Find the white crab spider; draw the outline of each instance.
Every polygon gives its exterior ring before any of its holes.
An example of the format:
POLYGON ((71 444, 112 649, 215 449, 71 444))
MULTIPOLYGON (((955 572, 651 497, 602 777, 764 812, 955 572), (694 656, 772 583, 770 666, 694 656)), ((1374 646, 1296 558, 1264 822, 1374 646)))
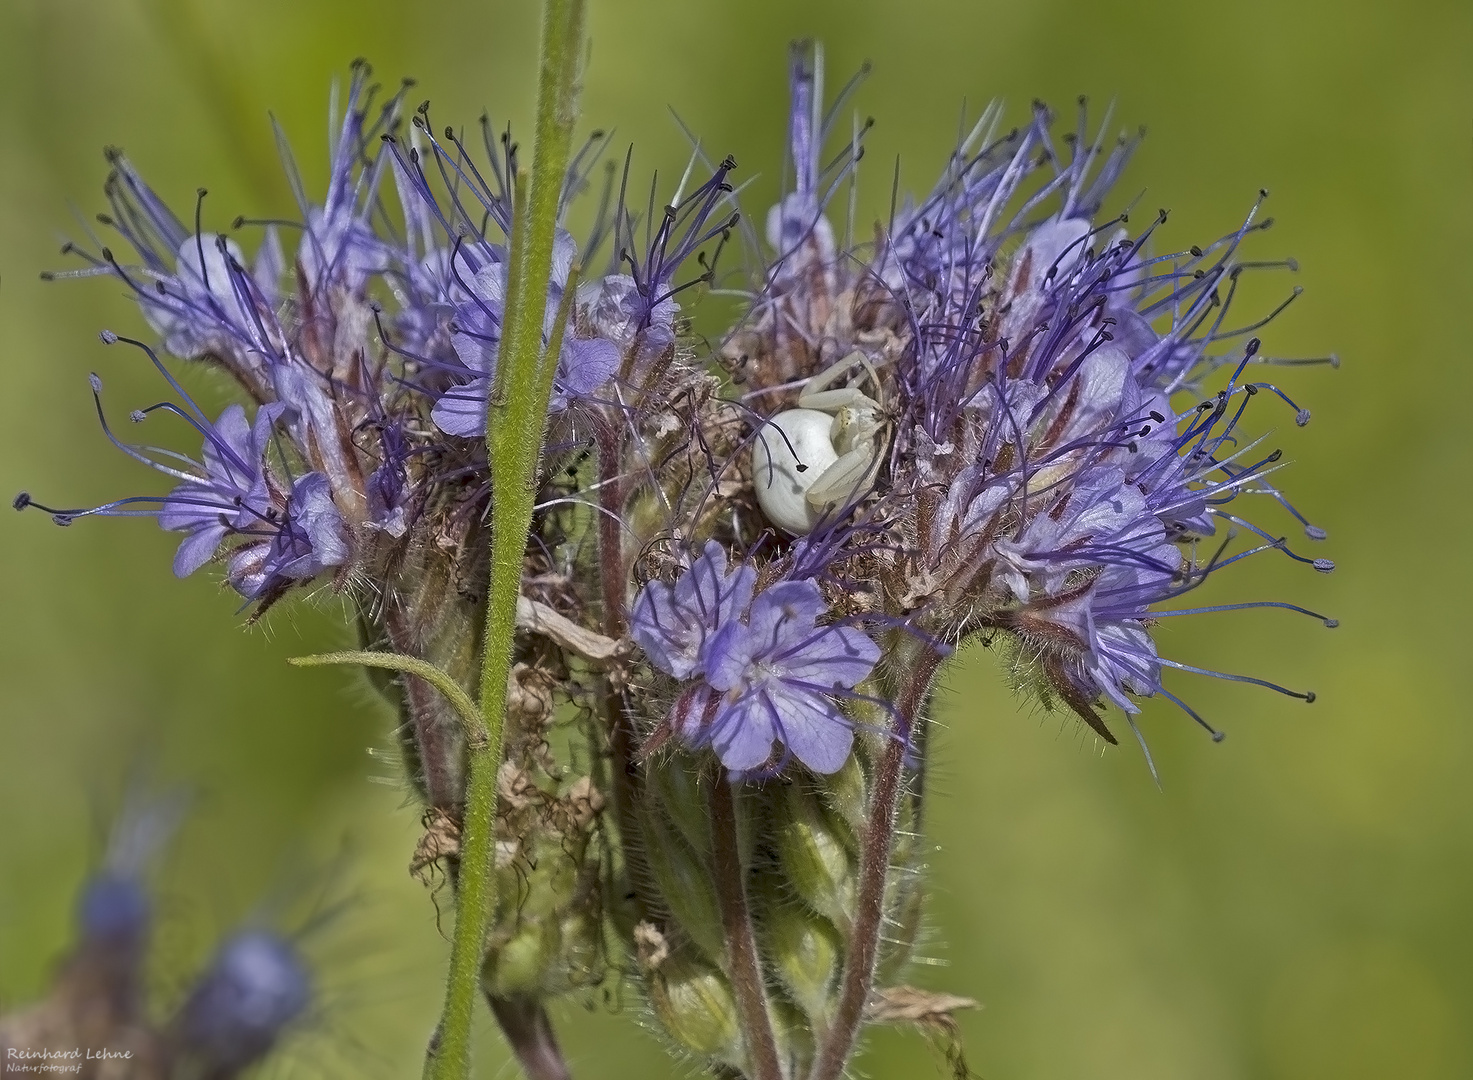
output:
POLYGON ((797 407, 777 413, 757 432, 752 451, 752 475, 758 503, 768 520, 790 534, 803 535, 811 531, 825 513, 849 503, 875 478, 884 449, 880 437, 887 423, 881 404, 851 385, 831 389, 831 384, 858 366, 866 372, 878 392, 879 378, 869 360, 857 350, 809 379, 797 401, 797 407))

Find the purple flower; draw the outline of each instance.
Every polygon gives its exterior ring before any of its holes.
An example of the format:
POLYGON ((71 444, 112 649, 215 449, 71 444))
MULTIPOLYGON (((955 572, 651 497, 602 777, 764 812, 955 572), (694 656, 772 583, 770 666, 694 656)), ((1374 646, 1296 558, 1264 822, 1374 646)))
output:
POLYGON ((262 930, 247 930, 236 934, 221 945, 207 970, 200 976, 182 1009, 177 1026, 186 1048, 206 1067, 205 1075, 230 1075, 264 1057, 309 1007, 312 995, 311 979, 303 960, 291 943, 276 934, 262 930))
POLYGON ((284 505, 274 520, 269 541, 249 543, 236 548, 229 559, 229 578, 233 586, 250 600, 267 597, 292 583, 312 580, 328 568, 343 565, 350 555, 343 520, 332 499, 328 479, 323 473, 313 472, 300 477, 295 482, 284 505))
POLYGON ((84 942, 141 956, 151 926, 153 906, 145 883, 149 868, 177 828, 184 809, 184 800, 178 794, 150 799, 131 791, 110 833, 103 863, 84 888, 78 901, 78 920, 84 942))
POLYGON ((1238 513, 1241 495, 1267 495, 1297 519, 1311 540, 1323 539, 1268 480, 1280 455, 1261 452, 1240 425, 1250 398, 1273 395, 1288 403, 1301 427, 1309 416, 1271 383, 1245 381, 1247 365, 1262 363, 1256 339, 1225 347, 1263 323, 1232 330, 1225 314, 1242 273, 1283 263, 1242 262, 1236 256, 1259 210, 1219 241, 1172 255, 1150 254, 1164 211, 1133 237, 1122 228, 1126 219, 1098 220, 1101 205, 1139 141, 1128 137, 1111 146, 1089 133, 1082 101, 1079 131, 1060 144, 1047 109, 1036 105, 1032 122, 994 140, 1001 114, 989 109, 962 139, 930 194, 903 202, 874 246, 839 250, 824 215, 840 181, 850 180, 862 131, 838 133, 848 150, 823 149, 836 108, 822 108, 821 65, 806 46, 797 47, 790 68, 789 157, 793 182, 766 216, 770 256, 744 323, 729 339, 725 359, 742 372, 743 402, 763 411, 752 427, 793 406, 792 388, 856 353, 874 370, 848 382, 886 406, 884 461, 849 513, 818 525, 804 540, 801 575, 837 582, 894 575, 895 617, 913 614, 948 640, 991 629, 1014 634, 1025 668, 1041 667, 1053 692, 1112 742, 1098 711, 1101 701, 1134 714, 1137 698, 1164 694, 1160 673, 1166 666, 1241 679, 1161 659, 1150 634, 1156 619, 1194 612, 1169 605, 1227 565, 1269 549, 1328 572, 1333 563, 1300 557, 1278 536, 1238 513), (897 541, 920 550, 892 562, 872 553, 897 541), (1206 389, 1207 378, 1225 366, 1233 372, 1222 389, 1206 389), (1221 550, 1198 551, 1200 539, 1224 532, 1221 550), (1242 551, 1226 546, 1245 533, 1262 541, 1242 551))
POLYGON ((332 496, 329 478, 320 471, 305 472, 285 487, 268 463, 278 440, 278 425, 296 419, 296 411, 282 401, 260 406, 253 422, 248 422, 242 405, 229 405, 212 424, 145 345, 104 332, 104 343, 125 341, 143 350, 182 398, 182 406, 168 401, 131 414, 140 423, 156 410, 170 413, 184 420, 205 438, 199 461, 175 452, 122 442, 113 433, 101 405, 101 378, 90 376, 99 419, 109 440, 129 457, 181 482, 166 496, 134 496, 90 508, 59 510, 37 502, 24 492, 13 503, 18 510, 32 507, 49 512, 61 526, 87 516, 155 517, 164 529, 186 533, 174 558, 174 573, 185 578, 212 559, 226 541, 235 541, 228 558, 228 580, 244 597, 268 603, 291 583, 307 581, 329 568, 348 563, 352 554, 349 529, 332 496))
POLYGON ((744 564, 728 572, 723 549, 709 541, 703 554, 671 587, 657 581, 647 584, 635 601, 631 633, 656 666, 681 680, 701 679, 681 696, 671 717, 674 731, 693 748, 711 746, 726 767, 737 773, 749 773, 790 754, 817 773, 833 773, 843 766, 853 744, 853 726, 833 698, 846 695, 869 675, 881 650, 860 629, 821 622, 831 613, 814 581, 780 581, 752 599, 756 571, 744 564))
POLYGON ((729 569, 725 551, 716 541, 708 541, 702 554, 671 586, 654 579, 645 585, 635 600, 631 615, 631 635, 658 667, 680 680, 703 673, 708 641, 723 627, 736 621, 750 606, 757 576, 755 569, 744 563, 729 569))
POLYGON ((214 426, 202 427, 207 438, 197 479, 192 476, 163 499, 157 513, 161 527, 188 533, 175 556, 174 569, 177 576, 188 576, 211 559, 227 537, 242 540, 230 553, 228 577, 233 587, 248 599, 258 599, 290 582, 310 580, 328 567, 343 565, 350 553, 344 521, 332 499, 328 478, 321 471, 300 475, 285 493, 274 480, 266 464, 276 422, 291 411, 283 402, 261 406, 251 428, 246 425, 244 410, 238 405, 228 407, 214 426))
POLYGON ((275 426, 287 406, 275 404, 258 408, 254 424, 248 424, 241 405, 228 405, 214 425, 207 427, 199 478, 189 478, 165 498, 157 514, 161 528, 187 533, 175 556, 173 569, 177 577, 189 576, 211 559, 229 534, 254 531, 271 518, 271 496, 265 476, 265 461, 275 426))
POLYGON ((775 743, 817 773, 834 773, 846 762, 853 740, 853 726, 832 697, 845 694, 867 677, 880 656, 880 649, 861 630, 841 625, 818 625, 830 613, 816 584, 807 580, 779 582, 754 599, 746 623, 730 621, 712 641, 707 659, 706 681, 720 699, 709 722, 688 713, 680 733, 693 745, 710 744, 727 767, 737 773, 757 769, 772 758, 775 743))
MULTIPOLYGON (((495 376, 505 305, 506 267, 502 261, 485 265, 471 280, 471 299, 457 306, 452 341, 459 360, 471 376, 470 381, 451 387, 437 401, 430 415, 442 432, 468 438, 484 437, 487 419, 487 404, 495 376)), ((621 353, 614 343, 601 338, 577 338, 571 321, 565 329, 548 412, 564 411, 570 400, 589 396, 606 383, 618 369, 621 353)), ((551 337, 576 251, 571 235, 558 231, 543 323, 544 344, 551 337)))

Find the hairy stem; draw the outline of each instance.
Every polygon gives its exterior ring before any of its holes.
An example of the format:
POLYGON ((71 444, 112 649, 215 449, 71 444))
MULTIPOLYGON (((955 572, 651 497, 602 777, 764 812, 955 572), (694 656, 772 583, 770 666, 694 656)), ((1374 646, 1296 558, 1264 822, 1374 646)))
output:
POLYGON ((408 655, 362 650, 351 650, 331 653, 302 656, 288 658, 288 663, 294 666, 305 667, 336 665, 353 665, 392 670, 416 675, 436 688, 455 709, 466 730, 467 737, 475 741, 485 741, 481 713, 466 693, 448 674, 426 661, 408 655))
POLYGON ((784 1080, 767 1004, 766 990, 747 901, 745 868, 742 861, 735 814, 734 796, 724 768, 720 768, 713 786, 711 800, 714 877, 726 944, 729 972, 754 1080, 784 1080))
POLYGON ((469 748, 456 921, 438 1051, 426 1067, 436 1080, 467 1080, 471 1069, 470 1034, 494 893, 493 856, 496 789, 517 610, 547 411, 560 336, 551 350, 544 350, 543 328, 555 233, 576 114, 577 81, 584 29, 584 0, 545 0, 530 194, 514 179, 516 203, 496 385, 488 407, 487 440, 492 480, 491 560, 480 703, 487 737, 469 748))
POLYGON ((528 1080, 572 1080, 570 1071, 564 1059, 545 1009, 537 1000, 524 997, 504 998, 488 996, 488 1003, 517 1058, 528 1080))
MULTIPOLYGON (((617 641, 627 630, 625 609, 628 580, 624 554, 622 527, 624 499, 620 468, 622 436, 621 419, 604 414, 594 424, 598 468, 600 512, 596 515, 599 559, 599 575, 604 634, 617 641)), ((636 758, 638 739, 627 710, 627 698, 616 667, 603 700, 605 726, 610 747, 614 814, 619 829, 625 873, 641 918, 645 918, 645 894, 651 875, 640 847, 641 827, 637 813, 643 781, 636 758)))
POLYGON ((831 1026, 821 1046, 808 1080, 838 1080, 855 1046, 874 977, 884 920, 884 901, 907 748, 915 722, 941 658, 928 646, 906 635, 895 650, 894 678, 890 684, 896 687, 894 726, 880 756, 865 834, 862 839, 855 918, 849 940, 838 1001, 831 1026))

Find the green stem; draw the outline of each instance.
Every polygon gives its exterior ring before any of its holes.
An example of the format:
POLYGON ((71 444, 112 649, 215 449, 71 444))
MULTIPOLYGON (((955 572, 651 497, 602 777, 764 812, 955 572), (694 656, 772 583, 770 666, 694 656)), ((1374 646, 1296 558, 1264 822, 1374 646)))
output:
POLYGON ((492 483, 490 576, 480 704, 487 739, 470 749, 455 928, 439 1041, 427 1063, 427 1074, 437 1080, 464 1080, 471 1074, 470 1036, 494 894, 493 855, 496 791, 518 601, 552 379, 558 359, 556 348, 544 351, 543 328, 555 233, 576 114, 577 78, 583 47, 585 0, 545 0, 530 195, 525 195, 518 177, 503 326, 495 386, 488 409, 487 441, 492 483))

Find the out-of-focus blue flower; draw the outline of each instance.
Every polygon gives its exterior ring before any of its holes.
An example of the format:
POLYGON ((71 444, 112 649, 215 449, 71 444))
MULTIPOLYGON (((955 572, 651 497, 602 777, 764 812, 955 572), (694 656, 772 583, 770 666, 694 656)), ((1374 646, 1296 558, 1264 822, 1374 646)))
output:
POLYGON ((294 1022, 300 1021, 311 1003, 312 989, 308 968, 291 943, 275 933, 254 929, 239 932, 221 945, 207 970, 199 977, 181 1011, 177 1024, 183 1044, 209 1070, 238 1070, 264 1057, 294 1022))

